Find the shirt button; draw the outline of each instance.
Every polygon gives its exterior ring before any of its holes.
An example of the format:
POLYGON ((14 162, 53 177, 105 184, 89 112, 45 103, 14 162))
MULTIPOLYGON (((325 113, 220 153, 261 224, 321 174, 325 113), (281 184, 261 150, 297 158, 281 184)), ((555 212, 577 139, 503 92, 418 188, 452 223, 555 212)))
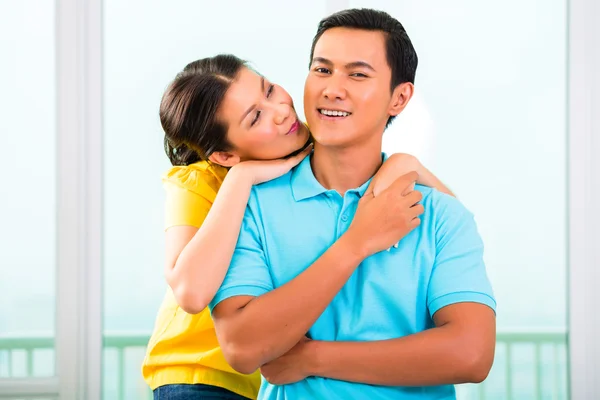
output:
POLYGON ((346 222, 348 220, 348 216, 344 214, 344 216, 343 214, 341 218, 342 220, 342 221, 346 222))

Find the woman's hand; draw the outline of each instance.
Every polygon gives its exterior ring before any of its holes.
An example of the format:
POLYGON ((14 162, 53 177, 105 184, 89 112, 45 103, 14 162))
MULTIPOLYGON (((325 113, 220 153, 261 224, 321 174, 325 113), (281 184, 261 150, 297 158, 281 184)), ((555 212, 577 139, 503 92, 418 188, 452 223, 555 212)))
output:
MULTIPOLYGON (((395 180, 409 172, 415 171, 418 175, 417 184, 434 188, 441 192, 454 196, 454 195, 437 177, 421 164, 419 160, 413 155, 402 153, 395 153, 390 156, 383 164, 371 182, 365 194, 372 194, 376 197, 383 191, 389 187, 395 180)), ((406 189, 407 193, 414 190, 414 185, 406 189)))
POLYGON ((245 161, 238 164, 231 168, 231 171, 237 171, 234 173, 241 173, 251 180, 252 184, 258 184, 275 179, 285 174, 298 164, 308 155, 312 152, 313 145, 309 144, 306 148, 296 155, 288 158, 283 159, 254 161, 245 161))
MULTIPOLYGON (((389 187, 396 179, 405 174, 413 171, 420 175, 421 164, 416 157, 409 154, 399 153, 395 153, 390 156, 383 164, 373 178, 364 195, 371 194, 376 197, 383 191, 389 187)), ((414 184, 407 188, 407 192, 414 190, 414 184)), ((416 183, 420 183, 418 178, 416 183)))

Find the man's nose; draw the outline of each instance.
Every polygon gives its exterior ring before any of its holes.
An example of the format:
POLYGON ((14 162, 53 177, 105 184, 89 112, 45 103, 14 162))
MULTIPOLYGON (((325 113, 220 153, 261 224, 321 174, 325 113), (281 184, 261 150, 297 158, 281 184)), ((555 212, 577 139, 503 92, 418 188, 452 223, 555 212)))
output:
POLYGON ((327 83, 325 88, 323 92, 324 97, 325 97, 329 100, 335 101, 336 100, 344 100, 346 96, 346 91, 342 79, 337 77, 333 76, 327 79, 327 83))

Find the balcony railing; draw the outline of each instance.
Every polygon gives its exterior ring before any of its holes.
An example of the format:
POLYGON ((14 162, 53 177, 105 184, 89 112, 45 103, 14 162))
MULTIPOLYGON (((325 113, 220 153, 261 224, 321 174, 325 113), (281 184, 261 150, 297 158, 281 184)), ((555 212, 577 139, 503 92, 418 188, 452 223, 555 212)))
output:
MULTIPOLYGON (((458 389, 459 398, 466 400, 504 399, 512 400, 523 399, 567 399, 567 361, 566 334, 564 330, 521 330, 498 332, 495 363, 489 378, 482 385, 461 385, 458 389)), ((145 333, 115 333, 104 335, 104 368, 103 397, 107 400, 144 400, 152 398, 150 390, 141 379, 140 366, 149 335, 145 333)), ((54 375, 54 340, 52 336, 9 337, 0 335, 0 378, 31 377, 45 377, 54 375)))

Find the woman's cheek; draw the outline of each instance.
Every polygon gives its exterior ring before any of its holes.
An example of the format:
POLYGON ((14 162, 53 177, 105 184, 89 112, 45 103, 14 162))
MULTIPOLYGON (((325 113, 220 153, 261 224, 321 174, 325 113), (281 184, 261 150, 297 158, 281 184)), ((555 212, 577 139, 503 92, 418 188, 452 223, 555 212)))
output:
POLYGON ((247 144, 249 148, 257 149, 259 151, 264 151, 264 149, 271 146, 274 140, 274 136, 270 133, 264 131, 254 135, 248 140, 247 144))
POLYGON ((267 144, 273 141, 277 138, 278 134, 276 128, 274 127, 268 127, 270 128, 264 130, 260 136, 260 138, 259 138, 261 142, 267 144))

